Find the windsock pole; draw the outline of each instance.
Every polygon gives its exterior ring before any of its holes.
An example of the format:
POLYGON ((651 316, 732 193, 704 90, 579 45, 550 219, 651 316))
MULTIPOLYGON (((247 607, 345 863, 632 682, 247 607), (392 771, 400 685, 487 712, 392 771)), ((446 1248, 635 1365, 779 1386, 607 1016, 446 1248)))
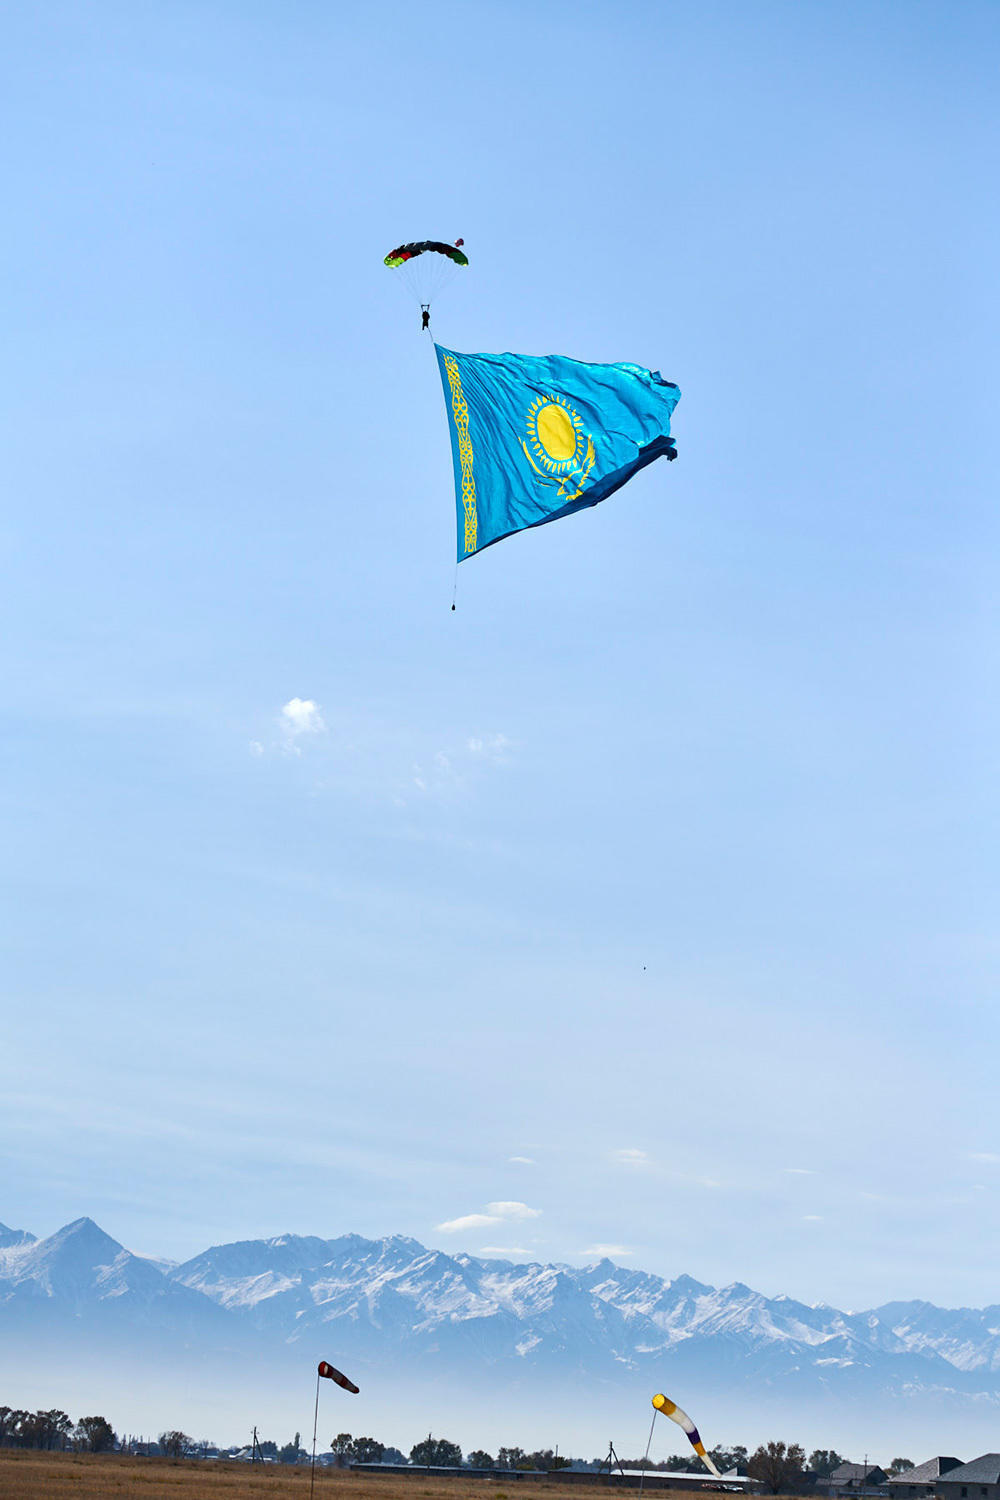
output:
POLYGON ((657 1413, 654 1409, 654 1414, 652 1420, 644 1458, 640 1480, 639 1493, 641 1497, 644 1486, 644 1481, 655 1423, 657 1413))
POLYGON ((315 1402, 314 1411, 314 1428, 312 1449, 310 1495, 310 1500, 312 1500, 315 1478, 315 1470, 318 1422, 318 1405, 320 1376, 317 1369, 315 1402))

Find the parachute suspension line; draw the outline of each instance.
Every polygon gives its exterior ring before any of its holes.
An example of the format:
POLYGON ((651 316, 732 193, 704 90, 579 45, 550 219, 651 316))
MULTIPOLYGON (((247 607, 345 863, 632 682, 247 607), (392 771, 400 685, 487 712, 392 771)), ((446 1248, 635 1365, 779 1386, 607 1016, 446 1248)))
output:
POLYGON ((457 269, 468 265, 468 260, 460 246, 465 242, 461 240, 452 245, 437 241, 420 241, 399 246, 384 257, 384 264, 393 271, 393 275, 408 291, 424 310, 435 300, 437 295, 451 280, 457 269))
POLYGON ((640 1480, 639 1493, 641 1497, 644 1485, 644 1480, 649 1453, 657 1414, 654 1409, 654 1413, 647 1442, 647 1446, 645 1452, 640 1480))

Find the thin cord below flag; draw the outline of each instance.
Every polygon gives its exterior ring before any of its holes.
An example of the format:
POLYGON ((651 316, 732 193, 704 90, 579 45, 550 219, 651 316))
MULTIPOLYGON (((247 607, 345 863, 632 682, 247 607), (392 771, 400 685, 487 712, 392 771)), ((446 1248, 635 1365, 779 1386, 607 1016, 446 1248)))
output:
MULTIPOLYGON (((458 561, 456 558, 453 586, 453 595, 451 607, 451 612, 456 612, 458 573, 458 561)), ((437 362, 437 348, 433 333, 428 323, 426 330, 430 343, 433 356, 436 364, 437 362)))

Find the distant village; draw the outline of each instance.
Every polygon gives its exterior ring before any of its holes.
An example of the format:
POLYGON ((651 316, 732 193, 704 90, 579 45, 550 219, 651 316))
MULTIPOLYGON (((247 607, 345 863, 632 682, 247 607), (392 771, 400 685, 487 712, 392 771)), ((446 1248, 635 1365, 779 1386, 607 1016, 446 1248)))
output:
POLYGON ((721 1481, 706 1473, 674 1470, 642 1473, 641 1467, 625 1468, 618 1482, 642 1482, 645 1489, 675 1488, 774 1494, 819 1495, 844 1498, 881 1497, 885 1500, 1000 1500, 1000 1453, 988 1453, 966 1462, 955 1456, 937 1455, 918 1464, 896 1458, 887 1470, 874 1463, 841 1460, 828 1469, 821 1463, 800 1465, 798 1454, 779 1443, 765 1444, 746 1460, 722 1471, 721 1481))
MULTIPOLYGON (((495 1456, 478 1448, 465 1455, 457 1443, 429 1434, 406 1454, 373 1438, 341 1433, 314 1459, 317 1465, 361 1471, 463 1478, 543 1479, 570 1485, 762 1494, 810 1495, 862 1500, 1000 1500, 1000 1453, 987 1453, 967 1462, 955 1456, 938 1455, 917 1463, 898 1456, 885 1468, 866 1460, 861 1463, 846 1460, 834 1450, 815 1450, 807 1457, 801 1445, 774 1441, 760 1445, 752 1454, 742 1447, 709 1449, 709 1456, 721 1476, 690 1468, 690 1458, 676 1455, 654 1464, 646 1459, 619 1459, 614 1449, 589 1461, 560 1455, 557 1448, 527 1452, 519 1447, 499 1447, 495 1456)), ((76 1423, 62 1410, 35 1412, 0 1405, 0 1447, 262 1464, 302 1465, 313 1461, 298 1433, 285 1445, 260 1437, 254 1428, 250 1443, 221 1447, 207 1439, 198 1440, 177 1429, 162 1431, 156 1439, 131 1435, 119 1436, 104 1416, 81 1417, 76 1423)))

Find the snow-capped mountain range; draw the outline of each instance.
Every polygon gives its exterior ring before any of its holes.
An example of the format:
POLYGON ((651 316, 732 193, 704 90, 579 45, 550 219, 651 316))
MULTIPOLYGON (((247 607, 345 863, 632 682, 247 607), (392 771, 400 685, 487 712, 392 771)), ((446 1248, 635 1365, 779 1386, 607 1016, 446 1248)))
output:
POLYGON ((332 1239, 288 1235, 216 1246, 181 1265, 134 1255, 85 1218, 44 1239, 0 1226, 0 1345, 49 1338, 61 1349, 119 1351, 138 1345, 163 1359, 182 1350, 187 1361, 222 1356, 289 1361, 339 1356, 361 1379, 391 1369, 395 1377, 441 1375, 470 1388, 496 1383, 528 1390, 579 1376, 604 1390, 659 1388, 763 1392, 788 1404, 818 1403, 824 1409, 904 1403, 912 1412, 922 1396, 940 1409, 1000 1420, 1000 1307, 945 1309, 923 1302, 899 1302, 856 1314, 761 1294, 740 1283, 717 1289, 684 1275, 668 1280, 604 1260, 581 1269, 559 1264, 523 1264, 436 1251, 404 1236, 370 1240, 351 1234, 332 1239))
POLYGON ((370 1240, 352 1234, 332 1239, 288 1235, 216 1246, 181 1265, 135 1256, 88 1219, 79 1219, 44 1240, 0 1225, 0 1325, 36 1315, 132 1317, 170 1327, 203 1319, 206 1331, 240 1325, 267 1339, 301 1343, 308 1331, 350 1330, 350 1345, 368 1344, 367 1354, 398 1348, 443 1356, 463 1349, 485 1363, 552 1361, 592 1374, 659 1363, 670 1356, 713 1347, 728 1364, 737 1359, 776 1377, 783 1369, 832 1373, 858 1367, 889 1372, 898 1364, 906 1376, 993 1394, 1000 1392, 1000 1307, 944 1310, 926 1302, 899 1302, 852 1315, 824 1305, 809 1306, 785 1297, 768 1298, 739 1283, 719 1289, 682 1275, 671 1281, 604 1260, 581 1269, 555 1264, 521 1264, 436 1251, 404 1236, 370 1240))

